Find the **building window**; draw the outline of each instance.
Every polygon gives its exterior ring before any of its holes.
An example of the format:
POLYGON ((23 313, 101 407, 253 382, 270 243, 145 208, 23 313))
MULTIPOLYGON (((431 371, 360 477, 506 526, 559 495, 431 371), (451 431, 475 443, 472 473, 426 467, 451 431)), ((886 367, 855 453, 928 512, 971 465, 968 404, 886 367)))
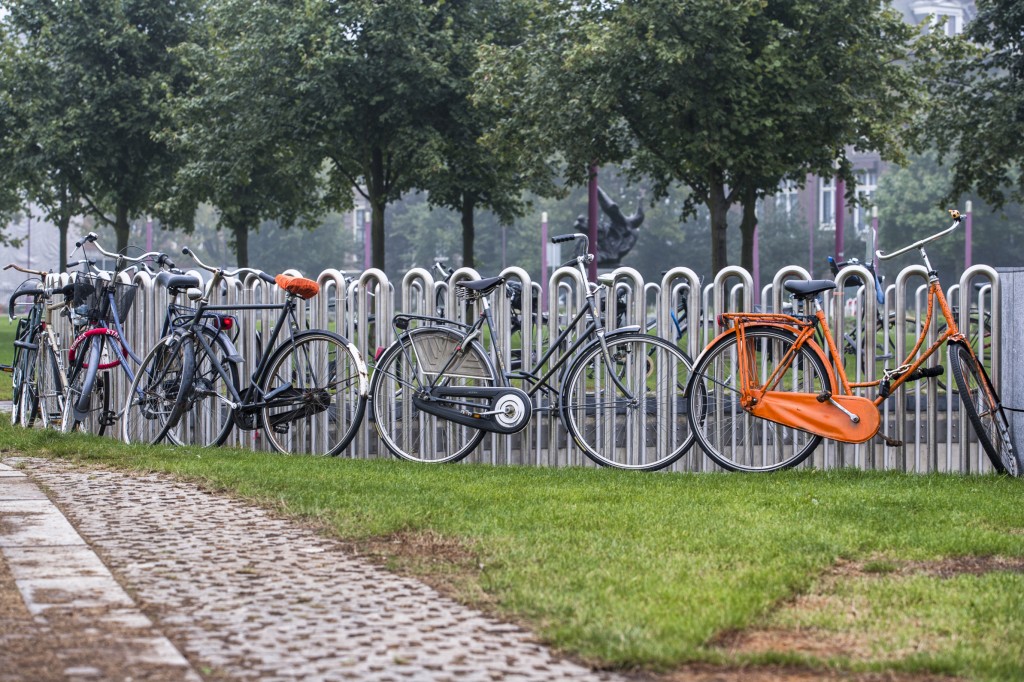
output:
POLYGON ((819 178, 818 207, 818 217, 820 229, 827 230, 835 230, 835 178, 819 178))
POLYGON ((774 197, 776 210, 784 211, 787 216, 791 216, 798 202, 798 188, 795 182, 791 180, 787 180, 782 183, 774 197))
POLYGON ((912 5, 912 11, 918 22, 929 21, 928 29, 951 37, 957 35, 963 31, 964 27, 965 12, 962 3, 951 0, 919 0, 912 5))
POLYGON ((853 210, 853 223, 858 234, 863 233, 870 225, 870 207, 866 205, 870 203, 877 189, 877 171, 873 169, 864 169, 856 172, 857 178, 857 186, 856 190, 859 201, 853 210))
POLYGON ((358 244, 364 240, 365 227, 367 218, 367 213, 366 209, 356 209, 354 212, 354 218, 353 233, 355 241, 358 244))

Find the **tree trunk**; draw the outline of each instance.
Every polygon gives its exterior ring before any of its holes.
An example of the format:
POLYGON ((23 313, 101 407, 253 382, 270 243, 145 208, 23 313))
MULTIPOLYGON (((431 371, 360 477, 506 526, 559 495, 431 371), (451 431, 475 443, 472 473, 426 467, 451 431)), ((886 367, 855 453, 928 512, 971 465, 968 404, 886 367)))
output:
POLYGON ((71 218, 70 214, 62 212, 59 217, 57 224, 59 235, 59 254, 58 271, 63 272, 66 268, 68 254, 67 249, 67 236, 71 218))
POLYGON ((462 250, 463 260, 462 265, 465 267, 475 267, 474 252, 475 229, 474 222, 474 216, 475 198, 464 194, 461 211, 462 237, 462 250))
POLYGON ((249 234, 248 221, 240 220, 231 226, 236 256, 237 267, 249 267, 248 238, 249 234))
POLYGON ((727 216, 729 205, 725 191, 724 183, 719 175, 715 174, 710 184, 707 204, 710 211, 711 262, 713 275, 717 275, 717 273, 727 266, 727 216))
POLYGON ((754 237, 757 226, 756 204, 757 200, 756 191, 752 186, 744 189, 742 201, 742 217, 740 225, 742 237, 741 266, 749 272, 754 273, 754 237))
POLYGON ((387 193, 384 184, 384 163, 382 150, 375 148, 372 153, 370 176, 367 191, 369 202, 371 206, 371 233, 372 267, 385 271, 385 211, 387 200, 387 193))
POLYGON ((116 208, 114 229, 116 237, 116 249, 118 253, 124 254, 129 242, 130 232, 130 226, 127 206, 119 203, 116 208))

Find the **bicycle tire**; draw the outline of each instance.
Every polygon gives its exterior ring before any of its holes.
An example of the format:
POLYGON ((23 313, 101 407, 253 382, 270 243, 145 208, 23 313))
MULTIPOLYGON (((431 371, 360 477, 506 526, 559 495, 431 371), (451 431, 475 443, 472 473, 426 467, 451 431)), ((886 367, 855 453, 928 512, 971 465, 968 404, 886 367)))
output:
POLYGON ((190 342, 193 352, 193 367, 190 373, 192 379, 186 387, 182 405, 176 407, 179 412, 176 420, 166 433, 167 439, 174 444, 204 447, 219 446, 226 442, 234 425, 234 411, 228 402, 233 399, 233 393, 215 367, 219 364, 226 372, 236 395, 239 387, 239 370, 220 334, 211 328, 203 327, 200 333, 204 334, 217 357, 211 357, 201 344, 190 342))
POLYGON ((65 433, 76 431, 83 431, 102 436, 107 428, 101 416, 109 411, 109 383, 98 371, 106 336, 98 335, 85 339, 76 352, 76 356, 64 399, 64 409, 62 419, 61 431, 65 433), (75 405, 87 415, 85 420, 79 420, 75 414, 75 405))
POLYGON ((260 384, 264 396, 277 396, 261 409, 262 433, 274 449, 285 454, 306 454, 336 456, 351 442, 360 427, 366 408, 366 370, 360 354, 344 337, 322 330, 310 330, 296 335, 293 340, 275 350, 260 384))
POLYGON ((950 366, 966 414, 982 447, 997 472, 1017 476, 1023 475, 1024 469, 1009 439, 1009 425, 995 389, 983 367, 969 348, 962 343, 948 343, 948 350, 950 366))
POLYGON ((602 466, 630 470, 654 471, 669 466, 687 452, 694 442, 685 413, 685 389, 693 365, 676 345, 661 338, 640 333, 625 333, 609 336, 606 341, 608 356, 614 365, 607 365, 601 343, 594 343, 583 350, 567 369, 561 389, 561 418, 575 442, 591 460, 602 466), (629 391, 624 395, 620 383, 629 391))
POLYGON ((36 384, 38 411, 38 415, 43 428, 50 428, 59 427, 63 413, 63 402, 64 388, 58 358, 54 349, 48 342, 40 346, 40 351, 37 355, 36 384))
MULTIPOLYGON (((22 349, 20 360, 22 367, 21 373, 22 379, 20 383, 21 387, 18 400, 17 419, 16 423, 23 428, 30 428, 33 424, 38 408, 38 395, 36 383, 38 346, 34 349, 22 349)), ((30 342, 38 343, 38 336, 30 342)))
POLYGON ((125 403, 120 432, 124 443, 159 443, 167 434, 169 429, 176 424, 185 404, 184 396, 190 384, 194 367, 193 350, 190 340, 175 337, 167 337, 158 342, 145 357, 131 384, 125 403))
MULTIPOLYGON (((737 332, 733 330, 712 343, 696 361, 688 389, 690 426, 697 443, 714 462, 728 471, 749 472, 767 472, 795 467, 808 458, 822 440, 820 436, 755 417, 744 410, 740 404, 740 382, 737 353, 737 332)), ((774 366, 774 360, 782 358, 795 341, 796 335, 788 330, 774 327, 758 326, 745 329, 745 340, 754 370, 763 382, 774 366)), ((798 389, 802 392, 834 391, 824 358, 804 344, 775 390, 798 389)))
MULTIPOLYGON (((445 364, 463 338, 457 331, 440 327, 422 327, 407 331, 382 355, 376 365, 371 388, 372 417, 381 440, 389 451, 397 457, 412 462, 438 464, 461 460, 473 451, 486 435, 483 430, 451 422, 417 409, 413 404, 412 396, 420 390, 419 373, 434 374, 445 364)), ((464 349, 464 355, 449 372, 444 386, 486 387, 499 385, 497 374, 482 348, 476 341, 464 349)))

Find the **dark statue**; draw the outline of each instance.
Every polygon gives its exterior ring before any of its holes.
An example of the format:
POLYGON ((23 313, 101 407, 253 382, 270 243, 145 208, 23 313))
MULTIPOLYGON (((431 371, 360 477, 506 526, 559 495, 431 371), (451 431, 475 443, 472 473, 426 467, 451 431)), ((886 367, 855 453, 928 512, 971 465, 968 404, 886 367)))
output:
MULTIPOLYGON (((600 206, 607 219, 599 219, 597 233, 597 259, 599 267, 612 268, 619 266, 621 260, 634 246, 637 240, 639 229, 644 219, 643 206, 643 193, 639 196, 637 212, 629 216, 624 215, 620 207, 599 187, 597 191, 600 206)), ((575 231, 588 234, 587 216, 580 214, 574 226, 575 231)))

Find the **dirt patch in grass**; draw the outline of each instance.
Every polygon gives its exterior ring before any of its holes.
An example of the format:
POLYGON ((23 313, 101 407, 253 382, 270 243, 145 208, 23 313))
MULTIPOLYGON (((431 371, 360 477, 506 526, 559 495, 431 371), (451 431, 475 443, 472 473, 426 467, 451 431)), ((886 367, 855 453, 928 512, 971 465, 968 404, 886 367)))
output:
POLYGON ((833 682, 920 682, 933 681, 956 682, 956 678, 888 672, 851 673, 846 671, 775 666, 752 666, 732 667, 708 665, 701 664, 683 667, 669 673, 648 679, 660 682, 810 682, 814 681, 833 682))
POLYGON ((872 559, 858 562, 840 560, 822 578, 822 586, 826 588, 836 581, 854 578, 863 578, 878 577, 887 575, 905 577, 920 575, 942 578, 950 578, 962 575, 982 575, 993 572, 1003 572, 1024 573, 1024 557, 1011 557, 991 556, 987 557, 965 556, 925 561, 907 561, 884 559, 872 559))
POLYGON ((495 605, 495 600, 480 587, 480 577, 485 568, 471 542, 456 538, 443 536, 431 530, 403 531, 386 536, 353 543, 353 547, 359 554, 391 571, 415 578, 429 585, 444 595, 485 610, 495 605))
MULTIPOLYGON (((811 614, 830 611, 846 618, 851 624, 866 617, 866 605, 856 600, 848 602, 837 598, 838 588, 848 581, 881 580, 887 578, 901 579, 923 576, 944 580, 964 575, 979 576, 994 572, 1024 573, 1024 558, 964 556, 925 561, 909 561, 875 558, 862 561, 839 561, 822 576, 813 590, 790 599, 777 608, 782 612, 811 614)), ((885 632, 832 631, 811 627, 767 627, 722 633, 710 645, 730 655, 794 654, 823 661, 834 660, 864 661, 881 660, 898 660, 912 654, 940 648, 940 643, 928 635, 923 635, 910 644, 908 649, 887 650, 889 634, 885 632)), ((895 680, 950 679, 932 676, 896 675, 866 677, 837 673, 836 679, 890 679, 895 680)), ((795 677, 783 676, 777 679, 806 679, 795 673, 795 677)))

